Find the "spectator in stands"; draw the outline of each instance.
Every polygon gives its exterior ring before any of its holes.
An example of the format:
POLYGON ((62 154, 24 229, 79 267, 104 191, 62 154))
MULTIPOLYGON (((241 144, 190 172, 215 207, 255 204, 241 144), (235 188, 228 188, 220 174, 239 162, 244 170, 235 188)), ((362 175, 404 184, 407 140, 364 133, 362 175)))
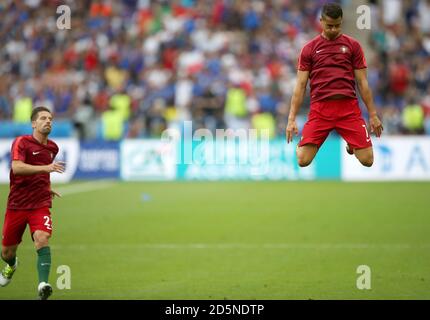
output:
POLYGON ((402 128, 404 133, 409 134, 424 134, 424 111, 421 105, 417 103, 416 98, 412 95, 408 98, 407 103, 402 112, 402 128))
MULTIPOLYGON (((214 1, 198 0, 166 1, 100 0, 73 1, 67 2, 73 12, 71 29, 59 31, 56 27, 56 16, 52 14, 52 2, 48 0, 30 1, 2 1, 0 8, 0 120, 25 119, 29 109, 40 103, 52 106, 55 117, 74 121, 80 137, 90 139, 95 133, 83 133, 95 126, 82 126, 82 119, 89 117, 95 121, 102 122, 102 115, 112 106, 126 109, 124 115, 130 125, 130 136, 153 136, 163 128, 179 121, 194 120, 213 128, 249 128, 252 124, 252 116, 256 112, 270 112, 274 118, 276 130, 282 136, 285 125, 285 105, 290 99, 295 77, 295 68, 300 48, 316 34, 320 32, 317 18, 323 1, 276 1, 250 0, 238 1, 218 0, 214 1), (208 107, 215 99, 219 105, 209 111, 208 107)), ((391 125, 387 132, 399 133, 399 122, 411 86, 418 88, 416 94, 417 104, 423 104, 430 87, 430 0, 401 1, 397 0, 372 1, 372 34, 370 44, 377 55, 369 70, 369 81, 374 89, 375 103, 391 125)))

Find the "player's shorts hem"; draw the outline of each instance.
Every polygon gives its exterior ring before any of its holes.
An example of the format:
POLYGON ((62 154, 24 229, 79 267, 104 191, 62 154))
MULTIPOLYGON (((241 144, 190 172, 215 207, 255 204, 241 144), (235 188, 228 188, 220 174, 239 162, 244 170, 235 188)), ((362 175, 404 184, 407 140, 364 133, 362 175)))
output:
POLYGON ((321 146, 323 142, 318 143, 318 142, 311 140, 303 139, 298 143, 298 147, 300 147, 311 144, 314 145, 316 145, 319 149, 320 147, 321 146))
POLYGON ((52 230, 49 230, 37 228, 33 231, 30 230, 30 235, 33 242, 34 242, 34 233, 37 231, 42 231, 47 233, 51 236, 49 237, 52 237, 52 230))
POLYGON ((365 145, 360 145, 352 144, 345 140, 349 146, 353 149, 358 149, 358 150, 363 149, 370 148, 368 147, 373 147, 372 141, 370 141, 365 145))
POLYGON ((52 230, 45 229, 37 227, 33 230, 30 230, 31 235, 33 238, 33 234, 37 231, 42 231, 50 234, 51 236, 52 234, 52 230))

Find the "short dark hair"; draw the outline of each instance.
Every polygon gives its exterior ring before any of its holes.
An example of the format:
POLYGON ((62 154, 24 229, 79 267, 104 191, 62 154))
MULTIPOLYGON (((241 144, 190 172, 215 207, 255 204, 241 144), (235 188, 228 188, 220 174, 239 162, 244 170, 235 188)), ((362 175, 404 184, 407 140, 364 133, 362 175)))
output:
POLYGON ((323 6, 322 11, 322 16, 324 19, 324 16, 334 19, 342 18, 343 17, 343 13, 342 9, 340 5, 336 3, 327 3, 323 6))
POLYGON ((49 108, 42 106, 41 106, 34 108, 32 111, 31 117, 31 121, 35 121, 37 118, 38 117, 38 113, 44 111, 48 112, 52 114, 50 109, 47 109, 49 108))

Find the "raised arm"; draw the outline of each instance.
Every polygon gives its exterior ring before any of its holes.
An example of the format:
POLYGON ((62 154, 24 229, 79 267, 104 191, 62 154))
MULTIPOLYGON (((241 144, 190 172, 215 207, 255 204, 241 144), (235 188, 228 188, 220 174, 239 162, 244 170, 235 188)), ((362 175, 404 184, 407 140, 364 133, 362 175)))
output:
POLYGON ((300 69, 297 73, 297 81, 294 90, 292 98, 291 103, 289 114, 287 127, 286 129, 287 143, 291 142, 293 138, 293 134, 298 135, 298 128, 296 122, 296 117, 301 105, 303 102, 304 97, 309 76, 309 71, 300 71, 300 69))

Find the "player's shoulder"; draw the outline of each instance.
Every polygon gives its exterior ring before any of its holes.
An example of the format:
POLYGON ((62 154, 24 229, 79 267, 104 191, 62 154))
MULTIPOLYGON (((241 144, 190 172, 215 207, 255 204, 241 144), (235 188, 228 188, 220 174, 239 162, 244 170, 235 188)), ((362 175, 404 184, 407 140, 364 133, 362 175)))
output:
POLYGON ((319 33, 318 35, 311 39, 307 41, 303 47, 304 48, 312 48, 321 41, 321 36, 319 33))
POLYGON ((53 140, 49 139, 48 140, 48 146, 57 150, 57 152, 59 148, 57 144, 53 140))
POLYGON ((302 48, 301 53, 304 54, 308 54, 313 51, 313 50, 318 44, 321 40, 321 39, 320 35, 318 35, 313 38, 307 41, 302 48))
POLYGON ((30 135, 20 135, 22 136, 17 136, 13 141, 14 144, 19 143, 27 143, 31 141, 32 140, 32 136, 30 135))
POLYGON ((58 148, 58 147, 57 143, 50 139, 48 139, 48 143, 50 146, 54 146, 58 148))

